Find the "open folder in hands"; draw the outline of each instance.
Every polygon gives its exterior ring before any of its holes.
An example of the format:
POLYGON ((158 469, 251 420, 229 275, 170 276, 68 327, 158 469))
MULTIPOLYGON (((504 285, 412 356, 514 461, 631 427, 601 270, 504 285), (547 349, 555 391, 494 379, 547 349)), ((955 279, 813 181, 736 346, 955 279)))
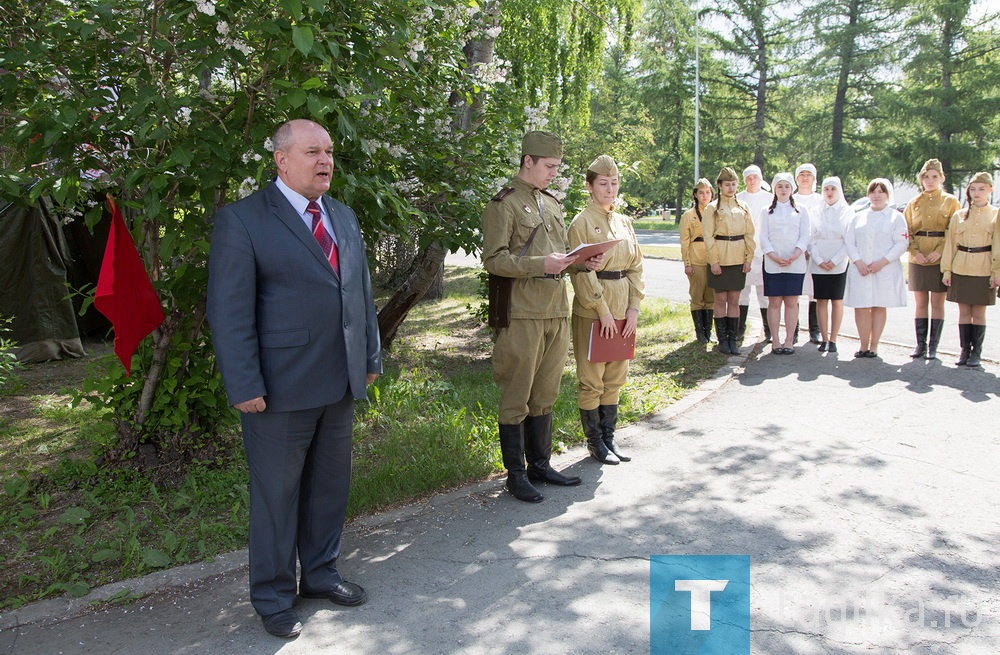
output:
POLYGON ((614 320, 617 330, 617 334, 610 338, 601 337, 601 320, 595 320, 592 325, 588 353, 588 362, 606 362, 632 360, 635 356, 636 332, 627 338, 622 335, 626 319, 614 320))
POLYGON ((617 239, 591 244, 581 244, 566 254, 569 256, 573 256, 574 260, 570 263, 576 264, 581 263, 592 257, 606 252, 622 240, 617 239))

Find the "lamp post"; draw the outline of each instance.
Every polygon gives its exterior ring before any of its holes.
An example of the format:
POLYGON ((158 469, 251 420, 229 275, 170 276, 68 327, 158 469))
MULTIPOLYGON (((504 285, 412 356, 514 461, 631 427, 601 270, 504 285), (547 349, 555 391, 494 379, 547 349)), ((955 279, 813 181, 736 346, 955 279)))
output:
POLYGON ((696 3, 695 10, 695 75, 694 114, 694 181, 696 184, 700 177, 700 41, 699 32, 700 12, 696 3))

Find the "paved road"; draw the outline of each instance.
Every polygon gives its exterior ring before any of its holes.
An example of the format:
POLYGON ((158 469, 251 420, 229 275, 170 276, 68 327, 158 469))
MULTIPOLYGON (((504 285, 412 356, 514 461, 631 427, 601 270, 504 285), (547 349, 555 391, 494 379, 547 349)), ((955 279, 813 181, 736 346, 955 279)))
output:
MULTIPOLYGON (((646 292, 648 296, 685 303, 689 301, 687 280, 680 262, 668 260, 647 258, 644 263, 645 270, 646 292)), ((887 311, 887 323, 882 339, 883 343, 894 343, 912 348, 914 341, 913 314, 912 307, 892 309, 887 311)), ((951 365, 960 349, 957 324, 957 307, 952 303, 946 303, 946 322, 939 350, 942 364, 951 365)), ((987 308, 987 333, 984 345, 984 356, 991 361, 1000 362, 1000 304, 987 308)), ((480 266, 479 258, 459 253, 447 255, 446 263, 454 265, 480 266)), ((854 340, 857 336, 852 309, 846 309, 841 334, 854 340)), ((676 243, 676 234, 651 231, 644 237, 659 245, 667 245, 672 237, 676 243)), ((750 316, 759 326, 760 317, 756 296, 751 298, 750 316)), ((807 326, 807 305, 804 301, 800 303, 801 326, 807 326)), ((852 343, 843 351, 852 353, 856 348, 856 344, 852 343)), ((803 341, 808 338, 803 333, 803 341)), ((912 306, 912 294, 909 298, 912 306)))
POLYGON ((585 479, 578 488, 545 488, 546 500, 538 505, 520 504, 503 491, 500 479, 474 484, 411 506, 353 523, 346 535, 342 571, 367 587, 371 601, 358 608, 339 608, 311 599, 296 607, 306 627, 299 639, 287 643, 265 634, 247 600, 245 553, 235 553, 209 578, 197 567, 162 574, 173 585, 128 606, 87 612, 87 603, 52 602, 0 617, 0 626, 21 625, 0 630, 0 651, 22 655, 134 653, 143 655, 370 654, 538 655, 555 653, 644 655, 650 652, 649 563, 650 555, 743 554, 751 556, 751 647, 758 655, 995 655, 1000 638, 1000 495, 1000 439, 996 430, 1000 366, 977 372, 911 362, 904 349, 885 347, 882 361, 839 359, 804 350, 795 355, 736 358, 707 386, 664 412, 621 432, 635 461, 602 468, 579 447, 559 457, 556 463, 585 479))

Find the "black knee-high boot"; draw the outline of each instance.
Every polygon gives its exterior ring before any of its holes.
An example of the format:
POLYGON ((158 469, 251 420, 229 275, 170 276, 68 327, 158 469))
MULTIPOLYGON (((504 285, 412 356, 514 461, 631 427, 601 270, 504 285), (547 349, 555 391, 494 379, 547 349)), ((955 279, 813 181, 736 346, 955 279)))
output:
POLYGON ((739 305, 739 313, 738 330, 736 336, 736 341, 742 341, 744 337, 745 333, 749 307, 748 305, 739 305))
POLYGON ((959 330, 961 350, 959 358, 955 364, 959 366, 966 366, 971 354, 971 332, 972 324, 959 324, 959 330))
POLYGON ((704 334, 704 319, 703 310, 691 310, 691 314, 697 341, 701 343, 707 343, 704 334))
POLYGON ((768 321, 767 312, 767 308, 760 308, 760 311, 763 323, 764 343, 770 343, 772 339, 770 328, 768 321))
POLYGON ((525 449, 527 464, 527 476, 529 480, 549 483, 564 486, 571 486, 580 484, 582 478, 575 476, 566 476, 552 468, 550 463, 552 436, 552 413, 538 416, 528 416, 525 420, 525 449))
POLYGON ((967 361, 966 366, 970 368, 981 368, 981 351, 984 339, 986 326, 979 324, 972 324, 970 327, 970 355, 967 361))
POLYGON ((937 359, 936 351, 943 331, 944 319, 930 319, 930 326, 927 349, 926 359, 937 359))
POLYGON ((741 352, 738 344, 737 337, 739 326, 739 317, 726 317, 727 324, 728 346, 730 354, 737 355, 741 352))
POLYGON ((624 453, 615 442, 615 434, 618 411, 618 405, 600 405, 598 408, 600 420, 600 426, 603 440, 606 446, 620 461, 625 462, 631 461, 631 457, 624 453))
POLYGON ((617 465, 619 462, 618 458, 610 452, 604 441, 600 423, 600 416, 598 408, 586 410, 581 408, 580 410, 581 421, 587 442, 587 447, 591 456, 598 461, 605 464, 617 465))
POLYGON ((928 322, 928 318, 915 318, 914 320, 916 339, 916 346, 914 351, 910 354, 911 358, 921 358, 925 356, 927 352, 928 322))
POLYGON ((519 500, 535 503, 543 501, 543 497, 527 478, 524 456, 524 422, 517 424, 499 424, 499 434, 503 463, 508 472, 507 476, 506 485, 511 494, 519 500))
POLYGON ((710 343, 712 331, 714 315, 714 309, 704 309, 706 310, 701 310, 704 318, 703 321, 703 335, 706 343, 710 343))
POLYGON ((716 337, 719 344, 719 351, 724 354, 733 354, 730 349, 727 330, 728 330, 728 317, 722 316, 724 317, 715 317, 714 320, 716 332, 716 337))
POLYGON ((820 329, 818 319, 817 302, 813 300, 809 302, 808 311, 808 317, 810 338, 810 342, 814 344, 820 344, 822 340, 821 330, 820 329))

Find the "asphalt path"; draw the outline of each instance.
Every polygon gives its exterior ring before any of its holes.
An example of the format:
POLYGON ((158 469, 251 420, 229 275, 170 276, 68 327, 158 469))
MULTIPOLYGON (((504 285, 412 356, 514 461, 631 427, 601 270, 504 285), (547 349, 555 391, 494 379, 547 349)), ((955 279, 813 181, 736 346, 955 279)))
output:
MULTIPOLYGON (((680 261, 646 258, 644 265, 646 292, 647 296, 686 304, 689 300, 687 279, 680 261)), ((910 347, 914 344, 913 301, 912 294, 908 294, 909 307, 887 310, 887 323, 881 339, 882 343, 910 347)), ((945 328, 938 351, 941 363, 951 365, 960 350, 957 322, 958 315, 957 306, 953 303, 945 303, 945 328)), ((984 359, 1000 363, 1000 303, 987 308, 987 332, 983 348, 984 359)), ((636 232, 640 245, 676 245, 680 242, 678 233, 650 230, 640 230, 636 232)), ((446 264, 477 267, 481 265, 478 257, 459 252, 449 254, 445 259, 446 264)), ((846 307, 840 336, 856 339, 857 333, 852 310, 846 307)), ((750 300, 750 320, 760 326, 761 320, 755 293, 750 300)), ((804 330, 807 325, 807 303, 804 297, 800 302, 800 322, 804 330)), ((809 339, 804 331, 799 340, 800 346, 809 339)), ((852 343, 848 349, 841 349, 845 355, 857 347, 852 343)))

